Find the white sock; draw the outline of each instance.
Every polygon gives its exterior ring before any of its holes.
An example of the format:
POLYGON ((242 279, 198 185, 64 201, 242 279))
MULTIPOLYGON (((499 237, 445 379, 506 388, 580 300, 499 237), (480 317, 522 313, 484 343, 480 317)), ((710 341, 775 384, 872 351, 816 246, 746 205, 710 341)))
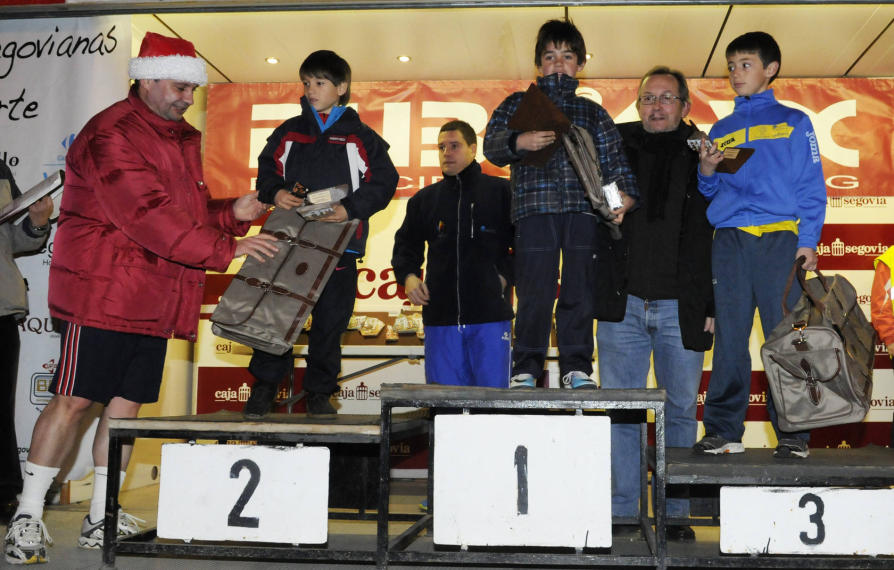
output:
POLYGON ((61 470, 57 467, 48 467, 39 465, 26 461, 24 467, 24 477, 23 490, 19 497, 19 504, 15 513, 13 519, 22 514, 27 514, 36 520, 42 518, 44 507, 45 497, 55 477, 61 470))
MULTIPOLYGON (((94 483, 89 512, 89 519, 91 523, 96 523, 103 519, 105 515, 105 507, 107 487, 107 475, 108 468, 105 466, 96 466, 94 469, 94 483)), ((126 475, 126 471, 120 471, 119 486, 119 490, 123 483, 126 475)))
POLYGON ((104 518, 107 483, 107 472, 108 468, 104 466, 96 466, 94 469, 93 493, 92 494, 89 512, 89 518, 90 522, 94 523, 98 522, 104 518))

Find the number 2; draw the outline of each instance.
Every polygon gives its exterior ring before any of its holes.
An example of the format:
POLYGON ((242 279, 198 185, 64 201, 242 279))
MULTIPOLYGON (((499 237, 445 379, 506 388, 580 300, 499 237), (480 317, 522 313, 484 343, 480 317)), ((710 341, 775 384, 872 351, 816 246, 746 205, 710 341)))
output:
POLYGON ((259 517, 242 517, 242 510, 251 498, 259 483, 261 474, 259 466, 253 461, 248 459, 241 459, 232 465, 230 471, 230 479, 238 479, 242 470, 245 469, 249 470, 250 477, 238 499, 229 513, 227 524, 232 527, 259 528, 259 517))
POLYGON ((825 527, 822 518, 824 511, 824 503, 820 497, 812 493, 807 493, 800 498, 799 507, 804 508, 808 502, 814 503, 816 510, 809 518, 810 522, 816 525, 816 536, 813 538, 808 537, 807 532, 802 531, 799 536, 802 543, 806 545, 815 545, 823 543, 825 538, 825 527))

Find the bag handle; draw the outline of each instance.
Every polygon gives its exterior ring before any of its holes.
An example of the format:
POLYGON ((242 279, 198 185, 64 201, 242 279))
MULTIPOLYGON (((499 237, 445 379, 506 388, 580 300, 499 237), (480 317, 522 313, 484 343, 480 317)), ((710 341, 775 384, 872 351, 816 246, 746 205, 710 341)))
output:
MULTIPOLYGON (((803 291, 809 298, 814 306, 823 311, 825 310, 824 304, 809 291, 806 285, 806 271, 802 267, 803 263, 806 262, 806 256, 801 255, 796 259, 786 283, 781 303, 784 317, 789 315, 791 311, 787 305, 787 301, 795 275, 796 275, 803 291)), ((824 291, 829 292, 828 284, 826 279, 818 269, 813 270, 819 279, 823 287, 824 291)))

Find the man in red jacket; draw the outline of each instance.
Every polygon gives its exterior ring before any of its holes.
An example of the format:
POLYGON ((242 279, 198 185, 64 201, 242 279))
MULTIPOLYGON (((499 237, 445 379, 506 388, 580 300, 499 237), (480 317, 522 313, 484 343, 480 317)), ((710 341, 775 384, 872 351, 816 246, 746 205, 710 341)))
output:
MULTIPOLYGON (((93 444, 95 471, 93 499, 78 542, 83 548, 99 548, 103 540, 103 520, 107 470, 108 419, 136 417, 141 405, 158 399, 168 338, 195 340, 205 269, 224 271, 234 257, 247 254, 262 260, 277 251, 271 235, 237 239, 265 209, 253 193, 234 200, 212 200, 204 183, 201 165, 201 134, 182 119, 198 86, 207 82, 205 65, 188 41, 147 32, 138 56, 130 61, 130 78, 135 80, 127 98, 96 114, 79 133, 66 156, 66 181, 50 272, 49 301, 51 315, 61 321, 61 353, 51 389, 55 395, 37 420, 24 473, 24 487, 6 537, 5 551, 7 563, 20 564, 47 562, 46 543, 53 543, 42 520, 44 496, 64 459, 76 444, 77 428, 87 409, 96 401, 105 406, 93 444)), ((135 518, 119 511, 118 535, 138 532, 135 518)), ((122 466, 126 468, 130 447, 122 452, 122 466)))

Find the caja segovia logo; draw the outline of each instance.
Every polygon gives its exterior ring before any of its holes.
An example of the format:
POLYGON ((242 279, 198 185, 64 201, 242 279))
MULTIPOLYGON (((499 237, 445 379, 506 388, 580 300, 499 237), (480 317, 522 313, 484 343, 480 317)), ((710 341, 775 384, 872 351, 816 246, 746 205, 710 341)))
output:
POLYGON ((243 383, 238 389, 233 389, 229 387, 219 390, 214 391, 214 401, 217 402, 232 402, 230 401, 246 402, 250 395, 251 389, 247 383, 243 383))
POLYGON ((880 242, 875 244, 859 244, 849 245, 842 241, 840 237, 836 237, 831 244, 821 243, 817 245, 817 254, 822 255, 840 256, 849 255, 854 255, 870 257, 876 257, 884 253, 889 246, 880 242))
POLYGON ((362 381, 354 388, 343 387, 339 392, 338 399, 343 400, 371 400, 379 399, 380 389, 371 389, 362 381))
POLYGON ((882 196, 829 196, 827 200, 828 206, 834 208, 882 208, 887 206, 887 198, 882 196))

